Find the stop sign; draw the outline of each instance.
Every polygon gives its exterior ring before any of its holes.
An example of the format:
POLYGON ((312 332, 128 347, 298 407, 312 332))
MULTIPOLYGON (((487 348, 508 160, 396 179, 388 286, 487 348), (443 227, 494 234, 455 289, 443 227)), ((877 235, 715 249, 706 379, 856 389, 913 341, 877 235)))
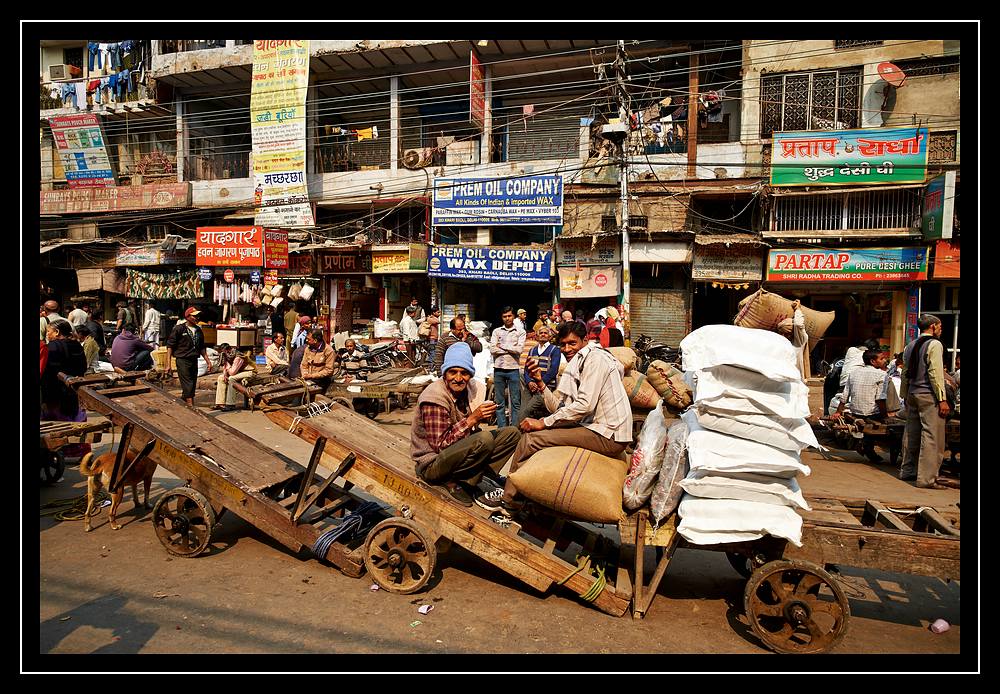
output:
POLYGON ((598 273, 594 278, 594 284, 598 287, 604 288, 608 283, 608 279, 607 275, 603 273, 598 273))

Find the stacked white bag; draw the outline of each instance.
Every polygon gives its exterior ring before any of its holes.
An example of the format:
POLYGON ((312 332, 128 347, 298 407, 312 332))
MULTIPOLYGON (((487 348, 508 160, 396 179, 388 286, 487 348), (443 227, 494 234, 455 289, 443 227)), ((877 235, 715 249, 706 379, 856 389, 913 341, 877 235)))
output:
POLYGON ((808 390, 796 366, 796 352, 789 340, 771 331, 713 324, 690 333, 681 343, 685 378, 694 393, 693 405, 681 417, 688 427, 687 450, 690 472, 680 485, 686 492, 679 505, 679 533, 692 544, 713 544, 756 540, 766 534, 782 537, 801 547, 801 518, 794 508, 810 510, 795 479, 796 474, 810 475, 810 469, 799 459, 802 448, 819 445, 805 418, 809 415, 808 390))

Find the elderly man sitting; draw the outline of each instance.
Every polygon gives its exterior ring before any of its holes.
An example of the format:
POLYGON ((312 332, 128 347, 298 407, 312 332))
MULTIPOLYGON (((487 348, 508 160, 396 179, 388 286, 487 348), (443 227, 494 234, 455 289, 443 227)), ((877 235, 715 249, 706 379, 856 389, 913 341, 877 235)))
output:
POLYGON ((219 346, 221 372, 217 380, 215 403, 212 409, 230 411, 235 410, 240 395, 234 387, 234 382, 243 384, 255 374, 255 367, 241 354, 232 346, 224 343, 219 346))
POLYGON ((444 487, 452 497, 465 506, 473 506, 472 494, 483 497, 476 488, 488 467, 496 477, 521 439, 517 427, 505 427, 492 431, 480 430, 480 425, 490 420, 498 408, 494 402, 484 401, 486 389, 484 385, 471 379, 475 372, 471 349, 466 342, 457 342, 447 349, 441 371, 442 378, 432 383, 421 393, 411 427, 411 454, 415 461, 417 475, 427 483, 444 487))

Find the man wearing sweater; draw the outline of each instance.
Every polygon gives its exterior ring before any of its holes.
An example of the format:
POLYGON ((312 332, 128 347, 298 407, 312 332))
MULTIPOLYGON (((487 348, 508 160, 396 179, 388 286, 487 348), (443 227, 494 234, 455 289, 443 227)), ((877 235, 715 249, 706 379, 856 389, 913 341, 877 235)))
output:
MULTIPOLYGON (((543 384, 550 390, 555 390, 557 377, 562 355, 558 347, 550 342, 551 332, 549 327, 539 327, 536 332, 538 343, 529 350, 528 358, 536 360, 541 371, 543 384)), ((530 372, 525 368, 522 381, 522 403, 518 417, 518 423, 525 418, 540 418, 549 414, 544 402, 540 387, 532 380, 530 372)))
POLYGON ((506 427, 509 422, 517 422, 520 406, 520 380, 519 361, 526 337, 525 331, 515 326, 513 310, 509 306, 502 309, 501 317, 503 324, 494 330, 489 347, 494 359, 493 379, 494 383, 494 396, 497 406, 497 427, 506 427), (509 388, 510 421, 506 413, 507 398, 505 393, 509 388))
POLYGON ((941 465, 945 441, 945 425, 950 409, 946 396, 943 362, 943 346, 939 339, 942 332, 941 320, 932 315, 922 313, 918 320, 921 336, 905 348, 903 354, 903 367, 900 396, 904 399, 907 413, 903 444, 902 464, 899 477, 906 481, 915 481, 917 487, 939 489, 945 488, 936 482, 937 474, 941 465))

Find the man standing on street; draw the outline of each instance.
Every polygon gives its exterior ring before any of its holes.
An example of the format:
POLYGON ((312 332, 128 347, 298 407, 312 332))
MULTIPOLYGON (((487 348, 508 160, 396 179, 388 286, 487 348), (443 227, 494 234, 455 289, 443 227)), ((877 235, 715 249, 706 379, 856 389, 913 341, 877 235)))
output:
POLYGON ((59 303, 53 300, 49 300, 44 303, 43 310, 45 315, 41 316, 40 321, 40 339, 48 341, 46 334, 49 323, 59 320, 65 320, 59 313, 59 303))
POLYGON ((198 359, 199 353, 207 363, 207 373, 211 373, 214 369, 205 347, 204 336, 201 329, 197 324, 197 316, 201 313, 194 307, 189 307, 184 313, 184 322, 175 326, 167 340, 167 367, 166 376, 170 376, 172 372, 172 358, 176 358, 177 374, 182 390, 182 397, 188 405, 193 407, 198 374, 198 359))
POLYGON ((503 325, 495 329, 491 338, 490 349, 494 359, 494 398, 497 405, 497 425, 502 428, 517 420, 520 407, 520 382, 519 361, 526 337, 525 332, 514 325, 514 314, 512 308, 508 306, 502 309, 501 317, 503 325), (508 389, 511 408, 509 421, 505 409, 508 401, 505 393, 508 389))
POLYGON ((904 348, 903 357, 904 365, 901 384, 901 396, 904 400, 907 414, 903 445, 903 460, 899 475, 902 480, 916 482, 916 486, 923 488, 941 489, 945 487, 936 482, 944 451, 946 418, 951 410, 946 397, 943 361, 943 346, 939 339, 942 332, 942 323, 936 316, 922 313, 917 321, 922 335, 904 348))
POLYGON ((142 334, 145 341, 158 347, 160 340, 160 334, 161 314, 151 302, 144 315, 142 329, 142 334))
POLYGON ((75 304, 74 310, 69 313, 68 319, 74 329, 85 324, 88 319, 88 315, 85 304, 75 304))
MULTIPOLYGON (((286 338, 291 341, 294 337, 296 327, 298 323, 299 315, 295 308, 294 304, 289 304, 283 318, 286 338)), ((287 301, 282 303, 288 303, 287 301)))
POLYGON ((456 317, 450 321, 450 331, 437 342, 431 374, 439 374, 448 348, 458 342, 464 342, 468 344, 473 355, 482 352, 482 346, 478 338, 466 329, 466 324, 464 318, 456 317))
POLYGON ((409 307, 407 306, 401 319, 405 318, 407 313, 412 307, 413 313, 412 317, 415 323, 419 326, 426 318, 424 310, 420 305, 418 300, 416 297, 412 297, 409 307))

